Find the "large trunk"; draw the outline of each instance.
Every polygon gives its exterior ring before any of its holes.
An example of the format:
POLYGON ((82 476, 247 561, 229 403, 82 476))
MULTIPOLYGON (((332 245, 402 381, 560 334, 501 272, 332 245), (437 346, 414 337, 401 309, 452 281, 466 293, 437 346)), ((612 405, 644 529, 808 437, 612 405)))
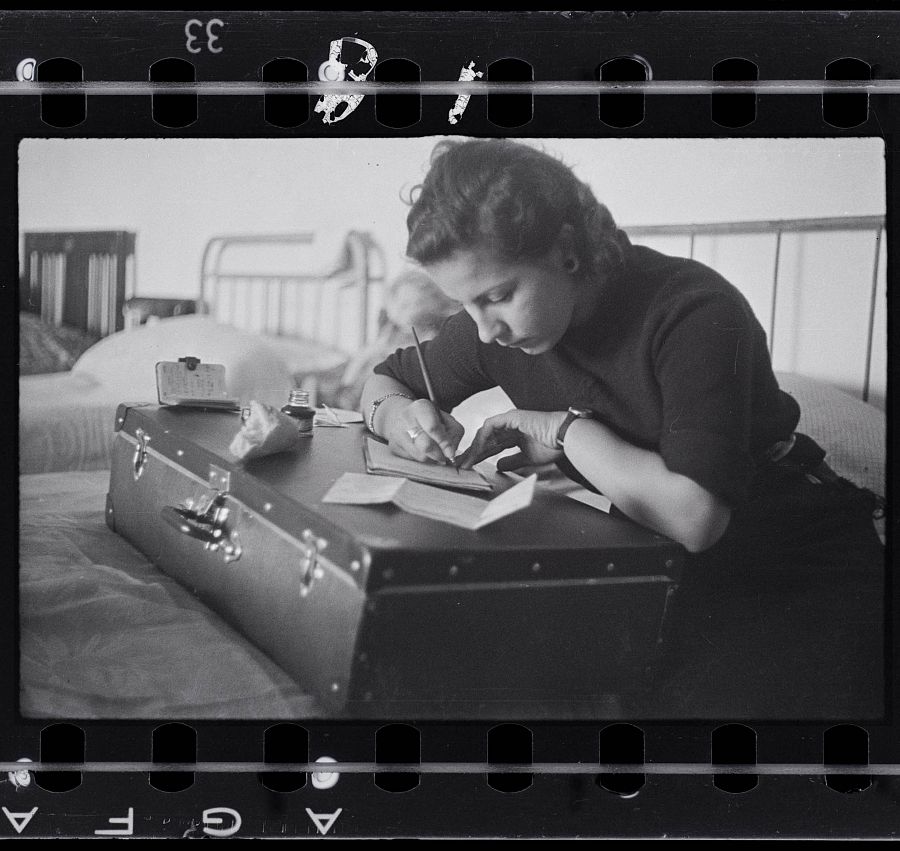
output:
POLYGON ((669 599, 680 574, 682 548, 635 525, 539 488, 531 507, 475 532, 408 514, 393 506, 350 506, 321 503, 322 497, 344 471, 364 472, 362 427, 320 428, 296 450, 240 465, 228 457, 227 446, 240 424, 235 413, 168 408, 123 406, 118 410, 107 514, 108 524, 190 589, 289 672, 337 718, 603 718, 612 706, 623 707, 647 685, 669 599))

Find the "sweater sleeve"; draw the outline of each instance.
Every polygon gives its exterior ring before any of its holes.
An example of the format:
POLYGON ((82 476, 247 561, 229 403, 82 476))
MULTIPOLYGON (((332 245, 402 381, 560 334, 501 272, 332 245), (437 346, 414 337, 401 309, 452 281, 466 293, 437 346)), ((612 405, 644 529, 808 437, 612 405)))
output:
POLYGON ((655 338, 654 366, 662 401, 661 455, 669 470, 689 477, 733 507, 745 500, 755 465, 750 449, 753 371, 765 349, 765 336, 749 307, 739 295, 720 291, 699 291, 683 294, 678 300, 667 305, 655 338))
MULTIPOLYGON (((473 394, 496 385, 485 370, 480 353, 480 343, 475 325, 466 312, 462 311, 447 319, 436 337, 422 343, 423 356, 441 409, 448 411, 473 394)), ((412 390, 421 398, 427 398, 427 390, 422 374, 417 353, 413 346, 403 349, 399 349, 373 368, 375 373, 393 378, 412 390)))

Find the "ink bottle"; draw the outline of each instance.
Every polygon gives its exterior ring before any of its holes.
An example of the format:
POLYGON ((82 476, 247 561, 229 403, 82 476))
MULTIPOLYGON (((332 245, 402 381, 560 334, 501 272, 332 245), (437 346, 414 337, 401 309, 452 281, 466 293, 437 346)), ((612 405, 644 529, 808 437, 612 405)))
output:
POLYGON ((309 404, 309 391, 295 389, 290 392, 289 402, 280 410, 296 421, 300 435, 306 437, 312 437, 315 411, 309 404))

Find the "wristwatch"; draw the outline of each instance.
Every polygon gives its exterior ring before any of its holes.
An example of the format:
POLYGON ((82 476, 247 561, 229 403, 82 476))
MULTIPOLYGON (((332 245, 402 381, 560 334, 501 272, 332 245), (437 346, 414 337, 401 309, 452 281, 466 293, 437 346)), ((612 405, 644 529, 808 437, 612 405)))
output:
POLYGON ((566 417, 560 426, 556 436, 556 447, 561 450, 564 449, 564 439, 567 431, 574 420, 579 419, 591 419, 595 417, 594 411, 588 408, 570 406, 566 417))

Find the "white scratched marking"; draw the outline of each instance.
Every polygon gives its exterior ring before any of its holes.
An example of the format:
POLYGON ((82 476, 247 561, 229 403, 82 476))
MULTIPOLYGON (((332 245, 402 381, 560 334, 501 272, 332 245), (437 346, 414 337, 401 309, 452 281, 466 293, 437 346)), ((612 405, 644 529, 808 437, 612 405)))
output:
MULTIPOLYGON (((319 80, 326 82, 333 82, 336 76, 343 80, 345 75, 355 82, 365 82, 377 62, 378 54, 373 45, 361 39, 349 37, 331 40, 329 51, 329 59, 319 67, 319 80), (342 44, 345 40, 364 48, 366 52, 364 60, 359 60, 369 67, 361 73, 348 68, 347 64, 341 61, 342 44)), ((323 114, 323 123, 332 124, 345 119, 358 107, 365 95, 330 94, 320 97, 314 108, 314 112, 323 114), (346 107, 340 114, 335 114, 342 104, 346 107)))
MULTIPOLYGON (((467 107, 471 96, 467 94, 461 94, 457 96, 454 107, 449 111, 448 118, 449 123, 453 125, 457 124, 467 107)), ((483 72, 474 70, 474 60, 467 65, 460 69, 458 81, 465 82, 473 82, 477 78, 483 77, 483 72)))

